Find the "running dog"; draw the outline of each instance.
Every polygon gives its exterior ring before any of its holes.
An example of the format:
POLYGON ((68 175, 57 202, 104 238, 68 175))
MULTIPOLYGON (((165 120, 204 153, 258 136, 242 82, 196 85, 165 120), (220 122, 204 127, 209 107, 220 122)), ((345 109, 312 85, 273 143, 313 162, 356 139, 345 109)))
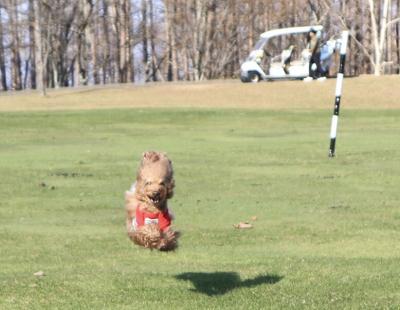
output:
POLYGON ((163 251, 168 251, 175 250, 178 245, 179 232, 173 230, 171 227, 173 216, 168 207, 167 202, 173 195, 173 191, 175 184, 173 176, 173 170, 172 163, 164 153, 150 151, 143 154, 137 173, 136 181, 132 186, 125 194, 126 224, 128 235, 135 244, 148 248, 163 251))

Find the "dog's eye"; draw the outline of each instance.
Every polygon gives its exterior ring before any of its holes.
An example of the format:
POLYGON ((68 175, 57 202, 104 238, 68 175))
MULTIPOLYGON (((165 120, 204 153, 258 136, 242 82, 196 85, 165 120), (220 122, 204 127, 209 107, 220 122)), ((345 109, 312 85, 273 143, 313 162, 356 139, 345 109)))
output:
POLYGON ((158 183, 160 184, 158 185, 165 186, 165 182, 163 181, 162 181, 158 183))
POLYGON ((149 181, 145 181, 145 186, 147 186, 151 184, 151 182, 149 181))

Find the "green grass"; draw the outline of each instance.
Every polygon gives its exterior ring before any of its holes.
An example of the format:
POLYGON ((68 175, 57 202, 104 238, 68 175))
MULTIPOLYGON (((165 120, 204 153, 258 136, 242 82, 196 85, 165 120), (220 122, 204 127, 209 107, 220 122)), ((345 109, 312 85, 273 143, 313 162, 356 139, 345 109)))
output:
POLYGON ((7 309, 198 309, 287 309, 400 308, 400 138, 400 110, 384 111, 345 111, 340 120, 336 159, 328 159, 330 110, 301 111, 190 109, 153 109, 99 110, 97 111, 0 113, 0 309, 7 309), (123 193, 132 183, 141 152, 153 149, 166 151, 173 160, 177 185, 175 195, 170 204, 176 215, 175 226, 183 232, 179 249, 174 253, 153 252, 134 246, 126 236, 124 228, 123 193), (250 219, 257 216, 252 230, 234 230, 233 224, 250 219), (41 269, 47 274, 41 278, 34 277, 33 273, 41 269))

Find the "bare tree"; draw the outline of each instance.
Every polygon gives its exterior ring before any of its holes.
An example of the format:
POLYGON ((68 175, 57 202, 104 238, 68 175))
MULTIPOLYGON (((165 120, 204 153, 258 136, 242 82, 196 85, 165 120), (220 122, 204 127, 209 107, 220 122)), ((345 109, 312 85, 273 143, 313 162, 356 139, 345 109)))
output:
MULTIPOLYGON (((388 31, 392 25, 400 23, 400 17, 391 18, 390 12, 391 10, 390 6, 391 0, 367 0, 367 2, 361 1, 355 6, 357 14, 354 12, 348 16, 346 16, 346 9, 343 9, 345 1, 343 0, 342 11, 336 13, 343 26, 351 30, 350 32, 351 38, 357 46, 359 50, 365 55, 367 62, 371 64, 374 75, 379 75, 383 73, 385 61, 385 54, 387 57, 387 50, 390 49, 388 41, 388 31), (364 8, 368 11, 369 19, 369 23, 363 23, 363 13, 364 8), (367 34, 371 33, 371 44, 367 43, 362 34, 367 34), (358 18, 354 18, 355 14, 358 18)), ((328 5, 328 1, 324 0, 325 7, 328 5)))
MULTIPOLYGON (((35 65, 36 81, 36 85, 37 89, 41 89, 43 95, 46 95, 46 78, 47 72, 44 59, 46 59, 44 50, 43 46, 42 29, 42 25, 41 18, 43 18, 43 14, 45 10, 41 1, 33 1, 33 5, 32 9, 34 10, 34 27, 35 49, 35 65)), ((46 54, 47 57, 47 51, 46 54)))
POLYGON ((116 34, 117 44, 117 59, 119 75, 119 82, 125 83, 131 80, 133 75, 132 68, 132 51, 131 53, 132 41, 131 36, 133 32, 132 26, 131 13, 131 6, 130 1, 126 0, 115 0, 114 3, 114 11, 115 15, 114 22, 114 30, 116 34))
POLYGON ((148 14, 149 20, 149 34, 151 53, 151 80, 153 81, 164 80, 159 68, 161 64, 163 61, 163 59, 158 59, 157 53, 156 42, 156 33, 155 16, 156 14, 154 6, 154 2, 153 0, 149 0, 149 10, 148 14))
POLYGON ((102 35, 103 39, 101 43, 102 49, 102 66, 101 64, 102 70, 102 78, 103 84, 111 82, 111 78, 113 74, 112 70, 111 61, 111 47, 112 49, 111 43, 109 21, 110 18, 108 14, 109 11, 108 8, 109 5, 107 0, 102 0, 101 5, 101 13, 102 11, 101 20, 101 28, 103 36, 102 35))
POLYGON ((7 79, 6 65, 5 58, 5 53, 3 37, 3 24, 2 11, 2 7, 0 4, 0 66, 1 82, 2 88, 4 91, 8 90, 7 79))
MULTIPOLYGON (((397 64, 397 68, 396 70, 397 74, 400 74, 400 23, 396 23, 395 28, 395 36, 396 48, 397 64)), ((397 16, 400 16, 400 0, 397 0, 396 6, 397 12, 397 16)))
POLYGON ((15 0, 8 0, 8 12, 11 37, 11 52, 12 56, 11 58, 12 80, 12 89, 17 90, 21 90, 22 88, 21 60, 20 53, 20 45, 19 32, 18 15, 17 4, 15 0))
POLYGON ((176 39, 174 26, 177 12, 176 0, 165 0, 165 28, 167 47, 167 69, 166 67, 167 73, 167 81, 176 81, 178 78, 177 55, 176 39))
POLYGON ((147 0, 142 0, 141 5, 141 17, 142 17, 140 29, 141 30, 142 44, 142 63, 144 75, 144 79, 146 82, 149 76, 149 62, 148 41, 148 28, 147 23, 148 15, 147 0))
MULTIPOLYGON (((378 74, 400 72, 400 0, 284 0, 280 1, 246 0, 217 1, 212 0, 92 0, 1 0, 0 5, 0 80, 2 89, 20 89, 28 87, 41 89, 44 94, 47 87, 64 87, 104 83, 125 83, 135 81, 135 69, 139 72, 142 81, 158 81, 195 80, 236 77, 239 72, 240 64, 256 42, 259 35, 269 29, 311 24, 322 24, 328 37, 338 33, 344 28, 350 30, 351 35, 346 72, 351 74, 370 73, 378 74), (141 60, 135 68, 134 57, 141 60)), ((271 54, 276 53, 289 44, 288 39, 280 38, 272 45, 271 54)))
POLYGON ((94 12, 91 16, 91 21, 86 29, 86 36, 88 37, 88 41, 90 49, 92 68, 93 82, 95 85, 100 83, 100 74, 99 69, 100 71, 99 60, 99 54, 98 50, 100 43, 98 32, 99 32, 99 17, 98 13, 100 9, 100 3, 101 2, 97 1, 93 4, 94 8, 94 12))

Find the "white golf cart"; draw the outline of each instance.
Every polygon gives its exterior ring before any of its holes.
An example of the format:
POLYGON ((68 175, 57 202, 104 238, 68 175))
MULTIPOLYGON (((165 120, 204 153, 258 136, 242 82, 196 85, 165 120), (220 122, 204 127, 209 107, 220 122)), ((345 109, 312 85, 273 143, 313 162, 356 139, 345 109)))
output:
MULTIPOLYGON (((241 66, 241 82, 258 82, 262 80, 293 79, 302 79, 309 76, 309 63, 311 55, 307 47, 307 34, 311 31, 315 31, 321 41, 322 36, 323 26, 319 25, 315 26, 296 27, 272 30, 261 34, 259 40, 245 61, 241 66)), ((331 39, 321 45, 321 69, 327 73, 331 64, 332 58, 339 40, 331 39)))

